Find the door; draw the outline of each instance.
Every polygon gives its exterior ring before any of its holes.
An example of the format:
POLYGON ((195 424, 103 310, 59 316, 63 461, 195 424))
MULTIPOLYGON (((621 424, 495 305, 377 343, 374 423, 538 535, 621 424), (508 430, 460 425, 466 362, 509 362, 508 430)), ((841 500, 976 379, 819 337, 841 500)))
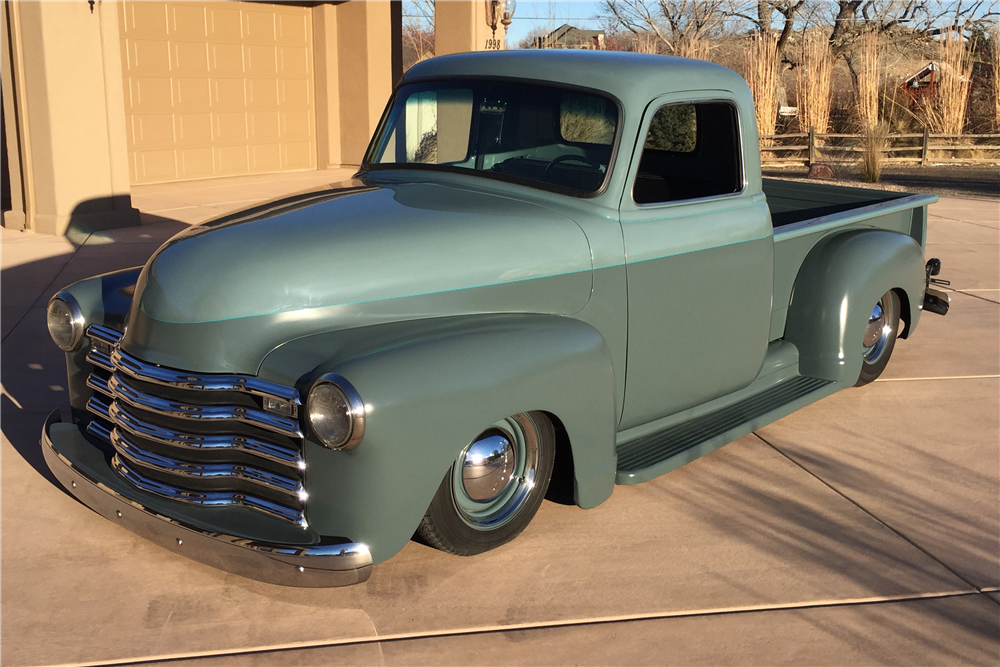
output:
POLYGON ((770 220, 763 194, 749 191, 743 169, 739 109, 736 102, 723 96, 710 98, 671 94, 649 104, 640 133, 646 140, 636 146, 628 179, 633 188, 622 197, 621 218, 625 243, 628 290, 628 342, 625 401, 621 429, 631 428, 712 400, 749 385, 761 368, 768 343, 773 269, 773 244, 770 220))
POLYGON ((311 13, 308 7, 257 2, 139 2, 121 2, 119 7, 130 176, 133 184, 316 168, 316 153, 311 13))

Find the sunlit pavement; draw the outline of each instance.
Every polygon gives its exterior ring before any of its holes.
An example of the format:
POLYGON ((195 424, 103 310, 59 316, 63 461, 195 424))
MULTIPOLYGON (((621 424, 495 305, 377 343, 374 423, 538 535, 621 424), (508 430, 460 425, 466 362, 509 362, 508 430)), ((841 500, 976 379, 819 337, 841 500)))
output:
POLYGON ((2 630, 0 659, 5 666, 174 660, 174 665, 501 664, 1000 664, 1000 208, 996 201, 945 199, 931 208, 927 254, 943 259, 942 277, 952 281, 952 311, 946 318, 925 314, 912 339, 898 342, 884 378, 867 387, 843 391, 651 483, 617 488, 609 502, 589 511, 546 502, 524 534, 504 548, 473 558, 456 558, 412 542, 360 586, 321 590, 278 587, 237 577, 166 552, 99 517, 58 488, 45 467, 37 441, 44 417, 56 406, 68 414, 64 360, 45 330, 44 306, 52 292, 88 275, 141 264, 161 242, 186 225, 272 197, 351 175, 343 171, 136 187, 132 195, 147 224, 78 238, 56 238, 2 230, 2 268, 2 630))

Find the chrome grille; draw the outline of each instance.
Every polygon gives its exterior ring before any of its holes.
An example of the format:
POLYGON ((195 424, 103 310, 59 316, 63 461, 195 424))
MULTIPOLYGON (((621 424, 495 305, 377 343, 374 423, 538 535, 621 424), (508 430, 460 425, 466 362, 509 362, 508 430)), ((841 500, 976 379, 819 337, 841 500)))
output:
POLYGON ((206 507, 245 506, 306 528, 305 507, 308 496, 304 484, 305 465, 301 451, 302 432, 297 416, 301 403, 298 390, 248 376, 225 374, 197 374, 151 365, 119 349, 122 333, 94 324, 87 331, 93 346, 86 359, 95 366, 86 383, 94 392, 86 408, 96 416, 87 431, 114 447, 113 469, 137 488, 172 500, 206 507), (281 406, 285 415, 263 410, 264 402, 281 406))

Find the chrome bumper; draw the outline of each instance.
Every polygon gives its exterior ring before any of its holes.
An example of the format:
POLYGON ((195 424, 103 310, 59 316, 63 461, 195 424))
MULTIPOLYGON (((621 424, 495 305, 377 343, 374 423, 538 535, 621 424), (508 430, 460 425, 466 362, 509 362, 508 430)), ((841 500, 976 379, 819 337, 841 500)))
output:
POLYGON ((200 562, 245 577, 274 584, 305 587, 335 587, 364 582, 369 578, 372 567, 372 558, 367 545, 356 543, 308 546, 284 546, 264 543, 207 531, 158 513, 120 494, 86 472, 62 452, 70 446, 93 448, 75 425, 62 424, 57 409, 46 420, 41 437, 41 444, 47 465, 62 485, 81 502, 106 518, 166 549, 200 562))

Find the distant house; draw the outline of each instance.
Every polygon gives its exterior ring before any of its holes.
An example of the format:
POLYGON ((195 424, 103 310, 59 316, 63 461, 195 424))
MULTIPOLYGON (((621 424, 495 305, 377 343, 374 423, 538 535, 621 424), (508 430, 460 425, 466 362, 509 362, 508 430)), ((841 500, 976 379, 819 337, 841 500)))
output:
POLYGON ((920 70, 903 81, 901 86, 914 101, 919 100, 926 96, 931 98, 935 95, 940 72, 938 64, 930 62, 920 70))
POLYGON ((535 38, 534 48, 554 48, 604 50, 605 34, 603 30, 584 30, 565 24, 546 35, 535 38))

